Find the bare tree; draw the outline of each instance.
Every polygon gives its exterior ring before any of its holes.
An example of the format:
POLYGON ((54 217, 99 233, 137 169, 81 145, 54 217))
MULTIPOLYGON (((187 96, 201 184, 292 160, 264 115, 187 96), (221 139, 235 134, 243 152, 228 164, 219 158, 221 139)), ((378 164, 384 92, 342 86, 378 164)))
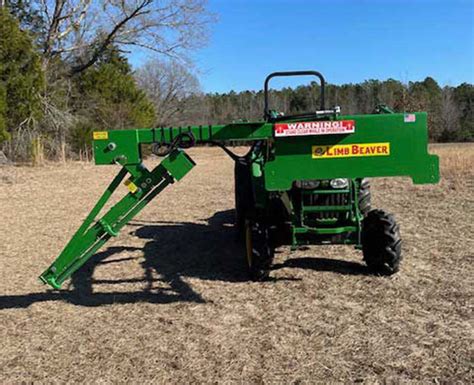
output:
POLYGON ((454 88, 447 86, 442 89, 442 91, 441 119, 443 126, 440 130, 452 133, 459 129, 459 121, 461 116, 461 112, 458 105, 456 103, 454 96, 454 88))
POLYGON ((112 44, 125 49, 144 49, 175 57, 183 57, 186 50, 200 47, 206 40, 208 23, 213 20, 213 16, 206 9, 206 0, 58 0, 34 0, 34 9, 40 13, 44 22, 41 40, 43 48, 43 65, 46 69, 49 63, 58 56, 71 63, 71 73, 78 73, 93 65, 107 48, 112 44))
POLYGON ((196 76, 184 65, 173 60, 165 62, 157 59, 153 59, 145 64, 136 72, 137 85, 145 91, 154 104, 157 119, 156 124, 157 126, 181 123, 176 121, 179 114, 183 117, 183 113, 190 109, 194 100, 191 96, 199 93, 200 86, 196 76))

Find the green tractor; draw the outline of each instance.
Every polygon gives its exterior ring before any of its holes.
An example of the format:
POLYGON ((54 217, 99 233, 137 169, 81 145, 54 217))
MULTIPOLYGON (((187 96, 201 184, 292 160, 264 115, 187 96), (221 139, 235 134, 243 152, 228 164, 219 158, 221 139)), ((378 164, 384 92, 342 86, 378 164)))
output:
MULTIPOLYGON (((265 141, 255 142, 247 155, 238 159, 235 163, 235 192, 236 226, 240 239, 245 241, 246 258, 252 280, 261 280, 268 277, 273 259, 275 247, 289 244, 293 250, 302 245, 317 244, 352 244, 362 249, 365 262, 373 272, 386 275, 390 275, 398 271, 402 257, 400 232, 394 216, 382 210, 371 210, 371 200, 370 183, 368 178, 295 179, 293 180, 289 189, 274 191, 265 190, 265 165, 275 154, 275 142, 265 141)), ((295 141, 287 136, 305 136, 299 142, 311 140, 311 129, 316 133, 323 124, 306 124, 309 122, 325 120, 327 116, 337 116, 340 109, 324 110, 324 79, 318 72, 302 72, 273 73, 267 77, 264 88, 265 106, 265 121, 276 125, 275 132, 280 129, 284 142, 295 141), (316 112, 287 116, 280 112, 269 109, 268 94, 268 87, 270 79, 277 76, 292 76, 294 75, 314 75, 320 78, 321 86, 321 110, 316 112), (293 125, 295 132, 291 133, 287 132, 295 121, 301 126, 293 125), (298 135, 299 131, 304 131, 305 135, 298 135)), ((384 105, 376 108, 390 113, 384 105)), ((292 171, 286 171, 290 176, 292 171)), ((299 167, 306 167, 303 163, 299 167)))
POLYGON ((341 115, 339 108, 325 109, 325 79, 319 72, 313 71, 274 72, 266 78, 264 85, 264 120, 259 122, 244 122, 212 126, 166 127, 93 132, 95 162, 99 165, 117 164, 121 169, 82 225, 53 264, 40 276, 41 280, 56 289, 79 268, 158 194, 168 185, 180 180, 196 165, 184 150, 196 144, 218 145, 235 161, 235 184, 236 228, 240 240, 245 243, 245 255, 252 280, 262 280, 268 278, 276 247, 289 244, 292 249, 311 244, 350 244, 362 250, 364 260, 372 272, 389 276, 398 271, 402 256, 399 228, 393 215, 377 209, 372 211, 369 178, 377 177, 408 176, 417 184, 439 182, 439 157, 427 153, 427 116, 425 112, 395 113, 385 106, 378 106, 374 114, 360 115, 341 115), (320 108, 316 111, 287 116, 269 108, 269 83, 272 78, 280 76, 307 76, 316 76, 320 82, 320 108), (143 165, 142 144, 152 145, 153 152, 165 158, 151 172, 143 165), (129 193, 98 219, 101 210, 124 178, 129 193), (236 156, 224 145, 233 141, 246 141, 251 148, 245 156, 236 156))

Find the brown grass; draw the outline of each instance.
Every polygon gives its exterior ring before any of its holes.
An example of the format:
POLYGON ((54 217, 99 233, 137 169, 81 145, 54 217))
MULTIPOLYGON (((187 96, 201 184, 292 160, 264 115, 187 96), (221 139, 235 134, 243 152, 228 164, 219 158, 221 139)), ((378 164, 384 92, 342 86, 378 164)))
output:
POLYGON ((117 169, 78 163, 61 166, 0 168, 0 202, 2 209, 0 269, 0 383, 29 382, 82 382, 93 383, 140 382, 179 383, 305 383, 337 381, 396 382, 472 382, 472 315, 474 231, 473 145, 433 146, 432 150, 441 156, 443 179, 439 185, 415 186, 404 178, 373 180, 374 205, 395 212, 403 231, 405 261, 400 273, 389 278, 368 275, 358 252, 348 247, 313 247, 290 254, 286 247, 278 253, 272 282, 246 283, 241 250, 235 243, 231 224, 233 200, 232 162, 216 148, 189 150, 198 165, 185 179, 169 188, 81 271, 61 293, 48 291, 36 278, 58 254, 117 169))
POLYGON ((443 177, 458 187, 467 187, 474 188, 472 174, 473 176, 474 160, 474 152, 473 148, 474 144, 470 143, 453 143, 449 144, 434 144, 430 146, 431 150, 435 153, 440 156, 440 164, 443 177))

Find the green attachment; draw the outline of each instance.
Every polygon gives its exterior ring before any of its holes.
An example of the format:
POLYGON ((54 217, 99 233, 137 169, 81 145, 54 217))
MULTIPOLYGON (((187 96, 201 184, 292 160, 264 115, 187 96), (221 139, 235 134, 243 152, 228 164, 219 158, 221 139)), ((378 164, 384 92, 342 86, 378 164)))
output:
POLYGON ((258 165, 252 164, 253 172, 257 177, 257 171, 264 175, 264 186, 266 191, 285 191, 290 189, 293 182, 297 180, 402 176, 410 176, 415 184, 439 182, 439 160, 437 156, 428 154, 427 147, 427 115, 423 112, 402 114, 396 113, 384 106, 379 106, 381 114, 324 117, 325 121, 354 121, 355 130, 346 134, 295 136, 275 136, 277 125, 270 122, 236 123, 227 125, 176 127, 94 132, 94 151, 96 164, 101 165, 113 164, 130 165, 139 165, 142 161, 140 146, 144 144, 160 143, 168 145, 185 133, 193 137, 196 143, 223 143, 234 140, 251 142, 265 141, 270 151, 258 165))
POLYGON ((269 191, 289 190, 295 180, 404 176, 411 177, 415 184, 434 183, 439 182, 439 160, 437 156, 428 154, 427 147, 427 114, 422 112, 409 114, 387 114, 340 116, 337 120, 352 120, 355 124, 355 132, 341 135, 300 136, 296 137, 277 137, 273 146, 272 156, 264 166, 265 188, 269 191))
POLYGON ((175 150, 150 172, 142 165, 125 166, 114 179, 92 210, 78 230, 59 256, 53 263, 40 277, 41 281, 48 284, 55 289, 59 289, 62 283, 67 279, 93 255, 113 236, 117 236, 120 230, 131 220, 157 195, 167 186, 187 174, 194 167, 194 163, 182 150, 175 150), (130 192, 121 199, 98 220, 94 220, 128 172, 132 175, 126 184, 130 192))

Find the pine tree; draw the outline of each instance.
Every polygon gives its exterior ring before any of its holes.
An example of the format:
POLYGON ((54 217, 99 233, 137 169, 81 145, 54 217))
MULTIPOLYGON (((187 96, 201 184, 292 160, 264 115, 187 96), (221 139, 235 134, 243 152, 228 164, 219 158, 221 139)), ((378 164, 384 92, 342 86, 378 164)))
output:
POLYGON ((73 139, 76 149, 84 150, 90 143, 92 130, 99 130, 137 128, 151 126, 155 118, 154 107, 147 97, 144 91, 140 90, 136 85, 131 68, 126 58, 121 55, 116 49, 112 47, 94 65, 76 77, 75 82, 77 89, 75 104, 77 114, 81 117, 81 121, 76 127, 73 133, 73 139))
POLYGON ((19 127, 29 127, 31 122, 41 117, 40 93, 43 85, 43 75, 41 69, 39 56, 35 51, 30 36, 20 29, 18 21, 4 8, 0 8, 0 142, 9 138, 11 133, 12 140, 16 140, 15 135, 19 127), (7 136, 4 131, 9 132, 7 136))

